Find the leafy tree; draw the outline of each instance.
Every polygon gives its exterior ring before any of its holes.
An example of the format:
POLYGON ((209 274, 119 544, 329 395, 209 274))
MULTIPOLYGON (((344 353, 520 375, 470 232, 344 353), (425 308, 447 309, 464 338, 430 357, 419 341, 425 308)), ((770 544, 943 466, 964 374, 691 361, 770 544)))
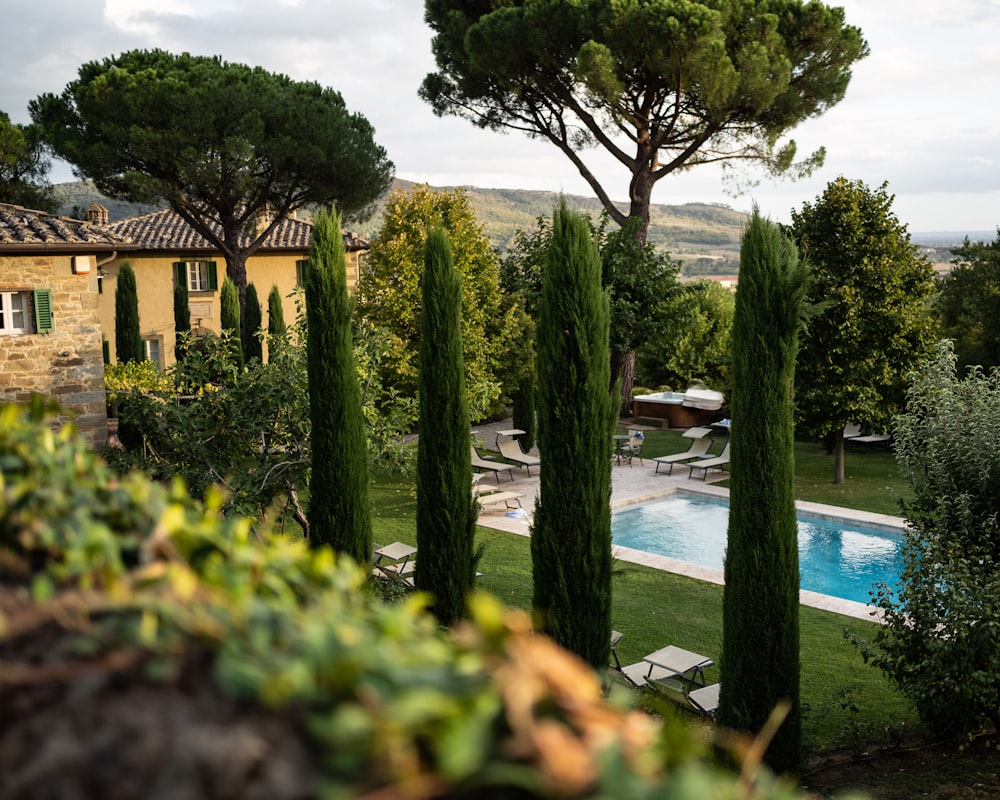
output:
POLYGON ((418 444, 417 489, 417 545, 420 555, 415 577, 415 587, 431 596, 431 609, 440 622, 447 625, 467 615, 466 601, 475 580, 476 562, 474 543, 477 509, 471 493, 471 457, 461 334, 462 284, 453 264, 447 234, 439 227, 428 234, 422 283, 421 332, 419 371, 420 432, 418 444))
POLYGON ((677 292, 664 303, 659 333, 640 347, 637 353, 637 382, 650 387, 668 386, 681 392, 691 384, 702 384, 731 395, 730 359, 734 310, 734 295, 730 290, 713 281, 700 280, 695 282, 679 284, 677 292))
POLYGON ((41 129, 35 125, 23 125, 12 123, 5 112, 0 111, 0 201, 43 211, 56 211, 57 203, 52 187, 47 183, 50 163, 41 135, 41 129))
POLYGON ((188 290, 186 280, 175 281, 173 300, 175 339, 175 359, 182 360, 185 354, 186 335, 191 332, 191 320, 188 290))
POLYGON ((222 332, 230 334, 237 362, 243 363, 243 349, 241 337, 241 313, 238 290, 228 275, 223 281, 220 291, 220 325, 222 332))
POLYGON ((430 229, 442 226, 448 235, 455 265, 463 284, 462 331, 470 417, 480 419, 498 402, 502 392, 501 377, 509 369, 510 345, 518 336, 517 318, 512 304, 506 303, 499 286, 499 259, 479 226, 463 189, 444 192, 431 191, 427 186, 415 186, 409 194, 397 190, 387 198, 382 227, 373 242, 358 284, 358 312, 367 325, 388 335, 390 349, 380 366, 382 383, 394 386, 404 396, 415 397, 417 386, 417 366, 420 337, 419 323, 421 306, 420 277, 424 268, 423 246, 430 229))
POLYGON ((742 240, 740 280, 736 298, 733 332, 732 446, 728 540, 724 571, 722 672, 718 721, 726 727, 757 734, 780 702, 788 703, 787 715, 771 741, 765 758, 778 772, 796 772, 801 760, 801 726, 799 702, 799 573, 794 481, 794 380, 797 343, 807 271, 799 264, 793 243, 755 209, 742 240))
POLYGON ((601 259, 587 219, 566 209, 565 200, 553 216, 551 246, 543 280, 538 327, 538 445, 543 466, 531 537, 533 573, 533 603, 544 631, 597 669, 606 668, 610 653, 611 574, 610 465, 615 409, 610 397, 609 300, 601 288, 601 259))
POLYGON ((372 529, 368 493, 368 456, 357 371, 354 358, 351 325, 352 305, 347 292, 346 260, 339 216, 321 210, 315 218, 305 284, 306 312, 308 322, 307 353, 311 431, 312 472, 310 482, 309 535, 313 546, 326 545, 353 558, 359 564, 369 563, 372 550, 372 529))
POLYGON ((286 332, 287 327, 285 322, 281 295, 277 285, 273 285, 268 296, 268 333, 269 339, 274 338, 283 338, 286 332))
MULTIPOLYGON (((639 245, 632 234, 635 223, 630 221, 623 230, 607 230, 607 218, 605 214, 598 225, 586 218, 592 234, 598 242, 602 263, 602 284, 609 292, 611 300, 611 321, 612 381, 621 383, 622 404, 621 413, 627 414, 634 384, 633 353, 638 346, 662 333, 662 306, 675 293, 678 266, 664 253, 657 253, 652 244, 639 245)), ((535 231, 529 234, 519 231, 515 238, 516 244, 503 263, 504 285, 522 296, 527 310, 537 316, 543 268, 552 236, 552 225, 545 217, 539 217, 535 231)))
POLYGON ((262 339, 260 334, 262 323, 261 309, 256 289, 253 283, 247 285, 245 308, 247 337, 242 341, 244 360, 249 363, 255 360, 259 362, 263 361, 262 339))
POLYGON ((638 218, 637 241, 646 242, 651 194, 655 183, 670 173, 705 163, 737 164, 752 161, 772 175, 808 173, 823 161, 823 149, 795 164, 795 142, 780 142, 801 121, 820 115, 844 98, 852 65, 869 52, 858 28, 846 24, 843 9, 800 0, 760 3, 711 0, 702 3, 653 0, 619 3, 608 0, 514 0, 502 3, 469 3, 462 0, 425 0, 426 19, 435 33, 432 46, 438 69, 424 79, 419 93, 440 114, 457 114, 484 128, 517 130, 552 143, 575 165, 615 221, 623 227, 628 216, 638 218), (629 172, 629 211, 619 209, 584 157, 585 148, 597 146, 629 172))
POLYGON ((137 288, 135 274, 129 261, 124 261, 119 268, 115 293, 115 322, 116 358, 119 363, 138 362, 145 360, 145 349, 142 337, 139 316, 137 288))
POLYGON ((110 197, 137 202, 164 201, 226 257, 227 273, 239 291, 241 310, 245 304, 246 260, 255 253, 278 220, 298 208, 312 204, 336 206, 342 214, 362 213, 388 187, 393 169, 382 148, 375 144, 371 124, 361 115, 349 113, 339 93, 312 83, 297 82, 258 68, 224 62, 220 58, 137 50, 80 66, 77 79, 67 85, 61 95, 44 94, 31 102, 28 109, 55 153, 73 164, 79 175, 93 180, 99 190, 110 197), (269 213, 270 223, 257 227, 263 213, 269 213))
POLYGON ((986 372, 1000 365, 1000 320, 997 316, 997 310, 1000 305, 1000 228, 996 239, 991 243, 966 241, 952 252, 956 257, 952 271, 939 281, 936 302, 936 311, 940 321, 941 334, 955 341, 955 350, 960 370, 977 364, 986 372))
POLYGON ((1000 729, 1000 465, 1000 370, 986 374, 976 367, 960 378, 956 354, 950 341, 940 343, 933 359, 912 378, 905 411, 896 418, 894 429, 897 462, 913 489, 912 499, 903 505, 906 521, 903 566, 898 587, 880 586, 872 601, 883 613, 885 624, 878 628, 873 645, 864 645, 863 655, 886 673, 914 703, 922 719, 933 731, 972 734, 991 722, 993 730, 1000 729))
POLYGON ((932 269, 910 241, 908 231, 891 210, 893 199, 884 185, 873 191, 862 182, 838 178, 830 183, 815 203, 805 203, 800 211, 792 211, 792 232, 802 257, 812 265, 813 275, 807 299, 816 310, 802 339, 796 373, 796 399, 799 424, 807 434, 827 437, 834 454, 834 483, 844 483, 844 426, 853 422, 867 428, 883 430, 893 414, 903 407, 907 374, 929 353, 933 338, 929 304, 933 286, 932 269))

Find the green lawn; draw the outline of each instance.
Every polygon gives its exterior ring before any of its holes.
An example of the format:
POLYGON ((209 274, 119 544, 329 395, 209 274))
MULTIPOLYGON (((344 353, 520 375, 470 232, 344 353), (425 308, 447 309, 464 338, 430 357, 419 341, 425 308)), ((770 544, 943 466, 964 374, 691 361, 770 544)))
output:
MULTIPOLYGON (((846 629, 866 637, 873 626, 869 623, 805 607, 801 609, 802 698, 805 710, 804 741, 809 752, 878 743, 918 724, 908 702, 896 693, 879 672, 864 664, 858 652, 843 635, 846 629)), ((626 634, 617 649, 624 664, 633 662, 649 652, 670 643, 718 658, 722 639, 722 590, 719 586, 631 564, 619 563, 614 582, 613 627, 626 634)), ((824 455, 821 446, 802 442, 797 446, 799 490, 803 499, 850 506, 885 513, 897 513, 895 503, 903 487, 895 473, 891 455, 883 451, 861 451, 848 453, 848 486, 826 488, 832 477, 832 458, 824 455)), ((484 575, 479 586, 513 607, 530 608, 532 588, 530 548, 528 538, 481 527, 476 535, 487 547, 480 567, 484 575)), ((379 475, 373 488, 375 539, 383 543, 397 540, 415 544, 415 500, 412 479, 379 475)), ((672 431, 651 431, 646 434, 643 455, 657 455, 686 449, 687 441, 672 431)), ((718 680, 717 667, 706 675, 711 680, 718 680)))

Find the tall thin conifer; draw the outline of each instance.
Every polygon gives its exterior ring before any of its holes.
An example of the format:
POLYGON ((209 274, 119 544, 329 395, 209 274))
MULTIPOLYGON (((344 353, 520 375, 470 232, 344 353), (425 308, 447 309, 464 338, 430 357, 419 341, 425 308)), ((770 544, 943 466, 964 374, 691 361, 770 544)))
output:
POLYGON ((141 334, 136 278, 130 262, 124 261, 119 268, 115 293, 115 333, 116 355, 118 363, 139 362, 145 360, 145 349, 141 334))
POLYGON ((233 338, 233 354, 242 365, 243 359, 243 354, 241 336, 241 324, 239 292, 234 282, 227 276, 223 281, 220 292, 220 324, 222 331, 231 331, 233 338))
POLYGON ((441 623, 449 624, 466 615, 466 600, 475 579, 474 538, 478 507, 471 496, 470 420, 466 401, 461 321, 461 280, 454 268, 449 239, 444 229, 436 228, 429 232, 425 248, 420 324, 419 375, 420 436, 418 442, 417 485, 417 542, 419 557, 415 578, 415 588, 429 593, 433 599, 431 608, 441 623))
POLYGON ((186 280, 179 280, 175 282, 173 303, 175 338, 175 360, 180 361, 185 357, 185 348, 184 337, 191 332, 191 320, 188 289, 186 280))
POLYGON ((257 291, 253 283, 249 283, 246 288, 245 303, 246 322, 245 326, 246 332, 246 338, 242 343, 245 362, 249 363, 255 360, 260 364, 263 360, 262 340, 259 335, 262 324, 262 313, 257 291))
POLYGON ((778 772, 795 772, 800 765, 801 735, 799 695, 799 573, 794 482, 794 372, 807 272, 798 260, 794 244, 755 209, 742 240, 739 286, 735 305, 732 369, 733 381, 728 544, 724 568, 723 638, 719 724, 740 731, 758 733, 780 702, 788 702, 788 711, 764 758, 778 772))
POLYGON ((610 513, 611 462, 615 410, 610 393, 609 302, 601 287, 601 259, 586 219, 567 210, 564 201, 554 214, 552 239, 545 267, 538 327, 538 444, 542 466, 531 540, 534 591, 532 600, 543 631, 596 668, 607 668, 610 651, 611 609, 611 536, 610 513))
POLYGON ((308 518, 310 542, 315 546, 328 545, 338 552, 348 555, 360 564, 369 563, 372 553, 372 530, 369 500, 369 473, 366 434, 352 340, 352 309, 347 290, 346 261, 339 217, 335 212, 320 211, 315 218, 305 283, 307 327, 307 358, 311 422, 312 464, 308 518))
POLYGON ((284 317, 282 300, 280 292, 277 285, 273 285, 268 296, 268 334, 272 337, 284 336, 286 331, 286 325, 284 317))

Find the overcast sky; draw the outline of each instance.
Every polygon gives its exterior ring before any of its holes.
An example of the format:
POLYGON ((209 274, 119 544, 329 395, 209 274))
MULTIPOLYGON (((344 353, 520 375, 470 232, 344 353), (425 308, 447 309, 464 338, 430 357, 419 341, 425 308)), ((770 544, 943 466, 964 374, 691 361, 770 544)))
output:
MULTIPOLYGON (((368 117, 401 178, 441 186, 536 189, 593 196, 572 165, 552 145, 514 133, 487 133, 458 118, 437 118, 416 95, 421 81, 434 67, 421 0, 109 0, 88 3, 77 0, 36 0, 5 4, 0 65, 0 107, 16 122, 28 122, 27 102, 45 92, 58 93, 77 76, 79 65, 133 49, 163 48, 170 51, 214 55, 323 84, 341 92, 349 109, 368 117)), ((872 54, 857 65, 845 100, 822 117, 803 124, 793 134, 802 154, 826 146, 826 166, 809 179, 775 184, 768 180, 738 198, 726 195, 718 174, 709 166, 660 180, 652 200, 657 203, 720 202, 747 211, 754 201, 773 220, 788 221, 790 210, 812 201, 838 176, 862 180, 873 189, 887 180, 897 216, 914 232, 961 230, 994 232, 1000 224, 1000 0, 845 0, 848 22, 861 27, 872 54)), ((592 167, 616 200, 626 196, 628 175, 622 166, 598 158, 594 150, 592 167)), ((56 182, 74 179, 68 167, 58 164, 51 177, 56 182)))

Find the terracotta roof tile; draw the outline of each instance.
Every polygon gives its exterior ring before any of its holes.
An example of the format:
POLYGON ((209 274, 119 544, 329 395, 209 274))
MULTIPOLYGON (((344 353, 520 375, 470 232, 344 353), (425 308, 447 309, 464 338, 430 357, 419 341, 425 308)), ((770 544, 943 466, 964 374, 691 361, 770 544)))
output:
MULTIPOLYGON (((214 246, 199 233, 195 231, 173 210, 166 209, 139 216, 120 220, 110 224, 109 228, 141 249, 152 250, 215 250, 214 246)), ((312 223, 296 219, 282 218, 263 243, 261 249, 308 250, 311 241, 312 223)), ((368 241, 351 234, 344 234, 345 247, 349 251, 369 248, 368 241)), ((250 241, 244 236, 244 243, 250 241)))
POLYGON ((126 243, 110 226, 96 225, 87 222, 15 205, 0 203, 0 245, 17 246, 42 249, 57 247, 84 245, 89 248, 106 249, 116 247, 126 243))

